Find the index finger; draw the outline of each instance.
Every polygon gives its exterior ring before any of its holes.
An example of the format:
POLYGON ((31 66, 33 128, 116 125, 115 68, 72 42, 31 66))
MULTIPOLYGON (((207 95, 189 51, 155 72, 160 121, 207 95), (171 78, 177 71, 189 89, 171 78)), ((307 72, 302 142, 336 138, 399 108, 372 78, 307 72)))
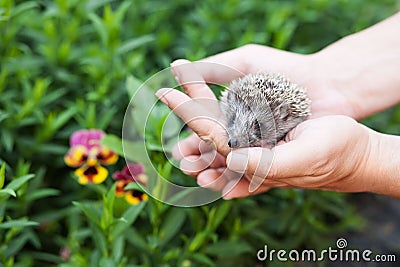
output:
POLYGON ((214 147, 221 154, 225 156, 229 153, 230 150, 227 144, 227 137, 223 125, 222 118, 219 112, 219 106, 217 100, 205 99, 192 99, 185 94, 177 90, 169 88, 164 88, 157 91, 156 96, 163 102, 179 117, 203 140, 214 147))

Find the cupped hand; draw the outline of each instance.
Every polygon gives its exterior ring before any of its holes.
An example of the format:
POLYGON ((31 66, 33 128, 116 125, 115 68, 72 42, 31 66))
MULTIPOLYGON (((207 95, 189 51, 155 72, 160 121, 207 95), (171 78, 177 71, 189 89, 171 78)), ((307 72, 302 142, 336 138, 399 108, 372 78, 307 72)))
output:
MULTIPOLYGON (((376 144, 376 133, 348 117, 339 115, 332 115, 308 120, 300 124, 287 135, 285 141, 281 141, 279 145, 271 149, 255 147, 230 150, 223 142, 221 128, 212 120, 194 120, 187 123, 197 133, 179 143, 173 151, 175 159, 181 160, 180 167, 184 172, 197 178, 199 185, 215 190, 221 191, 226 199, 246 196, 263 192, 275 187, 317 189, 350 192, 369 191, 373 182, 366 173, 370 165, 370 154, 373 140, 376 144), (249 187, 252 180, 262 185, 252 192, 249 187), (221 153, 215 152, 214 147, 221 153), (211 147, 209 140, 213 140, 211 147)), ((185 120, 189 119, 187 114, 198 113, 193 111, 196 107, 193 102, 189 105, 183 104, 192 102, 190 97, 176 90, 161 90, 161 99, 179 116, 185 120)))
MULTIPOLYGON (((329 139, 335 137, 330 135, 325 136, 330 140, 322 139, 320 135, 322 130, 317 125, 321 123, 329 126, 329 122, 316 120, 306 121, 289 134, 285 143, 278 146, 272 150, 258 148, 240 149, 232 153, 227 144, 227 139, 219 109, 218 101, 206 83, 223 84, 248 73, 260 71, 276 72, 284 74, 294 81, 308 89, 308 93, 312 101, 312 118, 317 118, 323 115, 332 114, 344 114, 351 115, 352 109, 348 107, 345 97, 339 92, 330 89, 312 75, 313 61, 312 57, 282 51, 271 48, 254 45, 250 45, 205 59, 201 62, 218 63, 213 65, 194 64, 184 60, 178 60, 172 64, 172 71, 186 93, 169 88, 160 89, 156 95, 192 128, 195 133, 189 138, 180 142, 174 149, 174 157, 181 161, 180 167, 184 172, 197 178, 198 184, 211 189, 222 191, 225 198, 243 197, 252 194, 263 192, 275 187, 296 188, 315 188, 340 191, 345 190, 332 177, 339 177, 327 162, 331 162, 334 146, 323 147, 321 143, 336 144, 329 139), (301 157, 295 157, 290 160, 284 158, 299 153, 298 149, 303 149, 301 157), (227 65, 239 71, 228 71, 219 64, 227 65), (294 166, 279 166, 279 159, 294 166), (239 159, 241 152, 251 155, 248 159, 244 160, 243 156, 239 159), (298 145, 304 142, 308 144, 312 139, 312 143, 307 147, 298 145), (255 172, 254 166, 257 162, 261 169, 255 172), (249 190, 251 181, 257 185, 249 190), (239 167, 238 162, 248 165, 239 167), (314 156, 320 148, 319 157, 314 156), (240 171, 245 179, 236 173, 240 171), (302 138, 308 142, 296 140, 302 138), (328 176, 329 172, 336 175, 328 176), (274 153, 276 158, 272 161, 274 153)), ((358 125, 354 120, 348 119, 331 118, 333 123, 331 126, 336 126, 336 120, 350 120, 353 124, 358 125)), ((359 189, 351 187, 347 187, 350 191, 359 189)), ((344 143, 348 144, 347 139, 341 139, 344 143)))
MULTIPOLYGON (((277 182, 284 184, 283 187, 324 190, 343 192, 355 192, 372 191, 371 189, 376 182, 376 177, 371 177, 373 164, 371 155, 375 150, 379 137, 377 133, 358 123, 351 118, 339 115, 332 115, 308 120, 300 124, 287 135, 285 140, 271 150, 264 148, 243 148, 232 151, 227 157, 227 168, 236 172, 244 173, 248 181, 254 179, 266 187, 282 187, 276 186, 277 182)), ((232 190, 236 197, 242 197, 250 194, 249 190, 243 188, 240 192, 236 189, 232 190)))

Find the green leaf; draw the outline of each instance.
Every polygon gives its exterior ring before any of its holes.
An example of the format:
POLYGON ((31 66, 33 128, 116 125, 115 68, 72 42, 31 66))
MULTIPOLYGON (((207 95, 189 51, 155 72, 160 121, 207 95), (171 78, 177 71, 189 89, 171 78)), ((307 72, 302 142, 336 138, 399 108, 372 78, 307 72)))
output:
POLYGON ((125 211, 121 218, 123 221, 115 225, 115 226, 111 231, 110 237, 113 239, 117 238, 120 235, 135 222, 135 221, 145 206, 147 202, 142 202, 137 205, 131 206, 125 211))
POLYGON ((103 206, 104 204, 101 220, 101 225, 103 230, 107 230, 107 229, 113 222, 114 214, 113 216, 114 208, 115 192, 115 188, 116 184, 114 182, 114 185, 108 190, 107 194, 103 196, 103 206))
POLYGON ((134 108, 131 110, 133 125, 141 136, 144 137, 145 130, 145 126, 147 123, 147 118, 150 113, 152 108, 156 102, 156 99, 154 93, 155 90, 153 90, 141 81, 132 76, 129 76, 126 81, 126 87, 131 98, 130 108, 134 108))
POLYGON ((88 16, 88 17, 92 22, 94 27, 101 39, 103 45, 106 45, 107 43, 108 34, 105 26, 101 18, 94 13, 90 13, 88 16))
POLYGON ((9 114, 2 111, 0 111, 0 122, 8 118, 9 117, 11 116, 9 114))
POLYGON ((72 107, 58 114, 55 120, 52 125, 52 130, 55 131, 62 127, 65 124, 77 113, 77 109, 76 107, 72 107))
POLYGON ((173 208, 171 207, 161 227, 159 235, 159 239, 161 240, 160 245, 164 245, 168 243, 172 237, 176 236, 179 230, 180 231, 183 224, 186 218, 186 213, 184 209, 176 207, 173 208))
POLYGON ((124 141, 123 145, 124 149, 124 155, 126 159, 130 161, 144 163, 149 161, 145 145, 143 141, 139 141, 135 142, 124 141))
MULTIPOLYGON (((129 97, 132 99, 144 83, 143 82, 132 75, 131 75, 127 77, 126 82, 126 87, 129 97)), ((146 87, 145 89, 147 89, 146 87)))
POLYGON ((48 188, 44 188, 42 189, 38 189, 28 194, 27 193, 26 200, 27 202, 31 202, 36 200, 52 196, 58 196, 60 193, 60 191, 56 189, 48 188))
POLYGON ((5 179, 5 163, 3 163, 0 169, 0 189, 2 189, 4 185, 5 179))
POLYGON ((11 17, 15 17, 30 9, 36 8, 38 4, 33 1, 28 1, 24 3, 21 3, 15 6, 15 8, 13 8, 11 13, 11 17))
POLYGON ((117 266, 113 259, 104 257, 100 259, 98 266, 101 267, 117 267, 117 266))
MULTIPOLYGON (((143 237, 139 233, 135 228, 127 228, 126 233, 126 237, 127 241, 137 248, 141 249, 145 252, 148 252, 149 248, 147 243, 143 237)), ((145 234, 147 233, 142 233, 145 234)))
POLYGON ((29 174, 22 176, 11 181, 6 187, 6 189, 11 189, 15 191, 17 191, 20 187, 26 183, 36 175, 33 174, 29 174))
POLYGON ((119 24, 121 24, 123 20, 125 15, 129 8, 132 4, 134 2, 130 1, 123 1, 118 7, 115 12, 115 21, 119 24))
POLYGON ((206 246, 205 248, 205 252, 212 255, 221 257, 222 256, 233 256, 249 252, 249 253, 253 252, 253 250, 251 246, 244 242, 224 241, 220 241, 206 246))
POLYGON ((24 227, 35 226, 39 224, 39 223, 33 221, 29 221, 26 219, 21 219, 17 220, 13 220, 7 221, 3 223, 0 224, 0 228, 3 229, 7 229, 17 227, 24 227))
POLYGON ((2 129, 1 133, 2 137, 1 139, 6 151, 9 152, 11 152, 14 145, 15 141, 13 134, 9 129, 5 128, 6 129, 2 129))
POLYGON ((155 39, 154 35, 150 34, 148 35, 144 35, 137 38, 130 39, 125 42, 118 47, 117 50, 117 54, 124 54, 134 49, 150 42, 154 41, 155 39))
POLYGON ((95 225, 99 227, 100 227, 100 217, 93 209, 93 207, 87 204, 84 204, 79 202, 73 201, 72 203, 83 211, 86 216, 89 220, 91 222, 95 225))
POLYGON ((184 189, 173 195, 171 198, 167 199, 167 202, 171 204, 172 205, 176 205, 184 198, 188 196, 194 191, 198 190, 198 187, 191 187, 184 189))
POLYGON ((95 244, 95 248, 96 246, 100 252, 104 255, 107 255, 107 243, 106 238, 101 229, 97 227, 91 227, 92 238, 95 244))
POLYGON ((212 223, 212 226, 214 230, 218 227, 228 214, 230 210, 232 203, 231 201, 223 201, 222 204, 217 207, 217 211, 216 211, 214 219, 212 223))
POLYGON ((7 195, 7 194, 12 196, 15 197, 16 197, 16 194, 14 190, 10 189, 9 189, 5 188, 7 189, 1 189, 0 192, 0 196, 3 195, 7 195))
POLYGON ((93 11, 98 8, 105 5, 106 4, 113 2, 115 0, 91 0, 86 3, 86 11, 90 11, 89 12, 93 11))
POLYGON ((42 261, 50 263, 53 263, 48 265, 52 266, 56 265, 57 266, 62 263, 62 261, 59 255, 51 254, 53 253, 41 252, 30 252, 29 255, 33 258, 39 261, 39 260, 42 261))
POLYGON ((112 257, 115 263, 116 262, 120 262, 123 257, 124 257, 125 241, 125 237, 123 236, 118 236, 120 237, 116 238, 112 244, 112 257))
POLYGON ((203 267, 204 263, 206 266, 216 266, 214 262, 210 258, 203 254, 199 253, 194 253, 194 254, 190 256, 197 261, 202 264, 203 267))
POLYGON ((5 253, 6 257, 11 257, 17 255, 19 252, 25 245, 28 241, 31 245, 37 249, 40 249, 41 245, 38 237, 35 232, 31 229, 24 231, 22 235, 18 236, 18 238, 16 238, 12 239, 8 244, 7 242, 7 250, 5 253))
POLYGON ((208 232, 204 231, 202 232, 198 232, 191 242, 188 248, 189 251, 192 252, 193 252, 199 249, 205 242, 209 234, 208 232))
POLYGON ((117 114, 118 110, 116 107, 110 107, 112 108, 108 108, 106 112, 100 116, 100 117, 97 123, 98 123, 98 128, 101 129, 106 129, 112 120, 119 115, 117 114))

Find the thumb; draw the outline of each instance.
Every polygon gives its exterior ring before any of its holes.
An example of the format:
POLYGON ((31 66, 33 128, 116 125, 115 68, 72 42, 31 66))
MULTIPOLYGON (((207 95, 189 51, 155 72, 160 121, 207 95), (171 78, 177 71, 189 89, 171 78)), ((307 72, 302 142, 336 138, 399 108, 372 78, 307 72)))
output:
POLYGON ((249 175, 254 178, 256 177, 261 178, 278 179, 304 176, 308 174, 310 168, 310 164, 315 161, 317 153, 307 142, 299 142, 299 140, 294 140, 287 143, 277 146, 272 149, 258 147, 244 148, 234 150, 229 153, 227 157, 227 167, 233 171, 249 175))

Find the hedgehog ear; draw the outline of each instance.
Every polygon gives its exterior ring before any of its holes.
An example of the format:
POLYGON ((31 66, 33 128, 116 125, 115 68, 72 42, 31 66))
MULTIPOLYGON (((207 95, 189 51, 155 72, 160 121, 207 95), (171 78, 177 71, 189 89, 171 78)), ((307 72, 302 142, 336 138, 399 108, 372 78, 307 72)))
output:
POLYGON ((290 108, 288 104, 284 103, 283 103, 276 109, 277 110, 275 111, 279 113, 275 115, 278 115, 280 119, 284 120, 289 116, 290 112, 290 108))

